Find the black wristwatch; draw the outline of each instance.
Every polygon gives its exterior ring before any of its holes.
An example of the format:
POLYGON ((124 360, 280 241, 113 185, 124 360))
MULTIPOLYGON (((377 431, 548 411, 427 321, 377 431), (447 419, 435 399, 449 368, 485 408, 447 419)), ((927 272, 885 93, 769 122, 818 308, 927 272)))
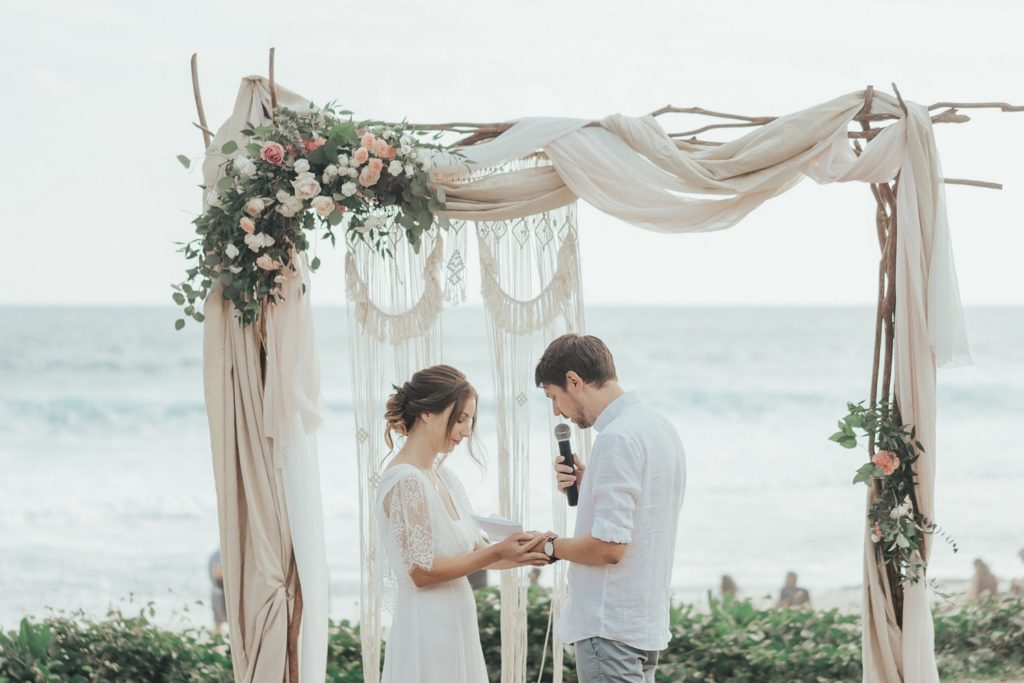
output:
POLYGON ((553 535, 547 537, 543 545, 543 553, 548 556, 548 563, 551 564, 561 559, 555 555, 554 542, 558 537, 553 535))

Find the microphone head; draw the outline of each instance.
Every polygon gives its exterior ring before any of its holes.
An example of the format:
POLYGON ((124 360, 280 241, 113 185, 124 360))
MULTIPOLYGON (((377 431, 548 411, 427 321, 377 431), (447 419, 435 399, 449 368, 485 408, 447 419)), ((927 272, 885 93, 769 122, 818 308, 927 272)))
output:
POLYGON ((554 435, 557 441, 568 441, 571 437, 571 426, 561 423, 554 427, 554 435))

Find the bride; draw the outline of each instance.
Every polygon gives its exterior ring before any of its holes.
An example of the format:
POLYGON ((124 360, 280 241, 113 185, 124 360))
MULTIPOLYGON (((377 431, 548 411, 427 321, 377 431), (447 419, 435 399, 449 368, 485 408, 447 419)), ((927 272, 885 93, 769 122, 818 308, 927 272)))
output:
POLYGON ((477 393, 462 372, 448 365, 437 365, 418 372, 387 400, 385 441, 393 451, 392 431, 405 437, 404 444, 383 472, 375 506, 384 552, 397 581, 397 592, 383 670, 383 683, 487 683, 488 678, 479 637, 475 601, 467 576, 482 569, 508 569, 526 565, 546 566, 549 557, 534 548, 546 537, 520 533, 493 545, 485 543, 473 518, 469 499, 458 477, 444 466, 444 460, 464 439, 473 458, 472 433, 476 423, 477 393))

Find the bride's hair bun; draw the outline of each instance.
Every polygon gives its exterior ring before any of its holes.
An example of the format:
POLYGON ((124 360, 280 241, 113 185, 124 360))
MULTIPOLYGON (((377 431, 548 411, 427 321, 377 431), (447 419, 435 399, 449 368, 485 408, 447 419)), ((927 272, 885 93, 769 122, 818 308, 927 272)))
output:
MULTIPOLYGON (((390 442, 390 431, 395 432, 402 436, 406 436, 416 418, 407 414, 410 386, 408 382, 400 387, 395 385, 392 386, 394 392, 387 400, 385 414, 385 420, 387 424, 386 439, 390 442)), ((388 447, 393 447, 391 442, 388 447)))
POLYGON ((416 372, 409 381, 400 386, 392 385, 394 391, 387 399, 385 411, 386 427, 384 437, 389 449, 394 449, 392 432, 402 436, 408 435, 421 415, 428 413, 435 414, 444 413, 450 406, 454 406, 447 429, 450 434, 465 404, 469 398, 477 399, 477 393, 462 372, 452 366, 444 365, 436 365, 416 372))

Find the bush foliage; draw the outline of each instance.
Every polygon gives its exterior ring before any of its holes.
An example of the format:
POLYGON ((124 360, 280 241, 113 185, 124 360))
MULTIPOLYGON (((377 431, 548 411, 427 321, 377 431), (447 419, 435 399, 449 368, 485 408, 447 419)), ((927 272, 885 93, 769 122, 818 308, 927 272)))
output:
MULTIPOLYGON (((671 615, 672 642, 662 654, 657 671, 658 682, 747 683, 861 681, 859 615, 799 608, 759 609, 746 600, 711 600, 707 611, 688 604, 673 605, 671 615)), ((0 683, 87 683, 113 681, 184 683, 232 681, 232 666, 227 641, 204 630, 171 631, 155 626, 152 606, 133 616, 114 610, 101 620, 81 614, 56 614, 42 620, 23 619, 18 629, 0 634, 0 683)), ((935 641, 941 676, 952 679, 1020 675, 1024 670, 1024 599, 1004 597, 935 612, 935 641)), ((343 621, 330 624, 327 680, 333 683, 360 683, 363 679, 358 625, 343 621)), ((488 588, 477 593, 478 616, 484 653, 492 682, 500 681, 500 608, 497 588, 488 588)), ((528 680, 536 682, 548 625, 550 601, 545 590, 530 588, 528 680)), ((564 660, 565 682, 576 682, 571 647, 564 660)), ((550 651, 544 661, 544 680, 551 680, 552 666, 550 651)))

